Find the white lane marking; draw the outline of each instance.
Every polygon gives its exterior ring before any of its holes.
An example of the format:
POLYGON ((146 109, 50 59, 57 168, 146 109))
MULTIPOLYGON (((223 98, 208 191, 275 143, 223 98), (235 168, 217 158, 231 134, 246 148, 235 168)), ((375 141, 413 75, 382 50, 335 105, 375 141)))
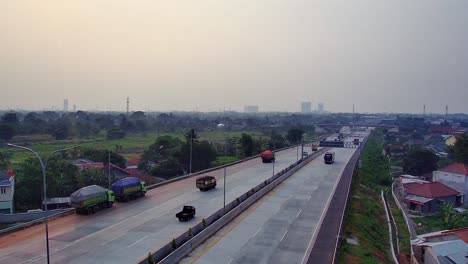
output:
POLYGON ((278 211, 281 209, 279 208, 274 212, 274 216, 277 212, 278 214, 278 211))
POLYGON ((307 201, 310 201, 312 197, 310 196, 308 196, 307 201))
POLYGON ((286 230, 286 231, 283 235, 280 241, 281 242, 284 238, 288 232, 288 230, 286 230))
POLYGON ((261 229, 261 226, 253 235, 251 238, 253 238, 258 234, 261 229))
POLYGON ((354 150, 349 157, 347 162, 345 163, 340 172, 340 173, 335 182, 333 190, 330 194, 323 210, 319 219, 319 221, 315 229, 309 242, 308 246, 302 259, 301 264, 304 264, 306 260, 306 257, 309 257, 311 251, 312 243, 314 243, 316 238, 315 236, 317 232, 320 228, 323 221, 325 215, 328 210, 331 201, 335 193, 338 184, 340 179, 341 179, 343 173, 346 166, 349 162, 351 158, 354 153, 354 150))
POLYGON ((287 200, 291 199, 293 197, 292 193, 288 198, 287 200))
POLYGON ((226 264, 230 264, 234 259, 232 257, 231 260, 226 264))
POLYGON ((118 238, 126 234, 127 233, 123 233, 123 234, 117 236, 110 240, 106 241, 107 242, 100 244, 103 245, 104 245, 112 241, 113 241, 118 238))
POLYGON ((303 209, 301 209, 296 216, 296 218, 299 217, 300 213, 301 215, 302 210, 303 209))
MULTIPOLYGON (((60 249, 61 250, 62 250, 76 244, 93 236, 104 231, 114 227, 118 225, 128 221, 153 209, 159 208, 159 206, 157 206, 150 209, 149 209, 138 214, 128 218, 122 221, 112 225, 108 227, 95 232, 76 240, 71 243, 67 244, 60 249)), ((27 260, 21 263, 35 262, 33 261, 35 261, 42 257, 46 257, 46 255, 39 255, 31 259, 27 260)), ((169 213, 170 213, 170 211, 156 217, 157 218, 158 218, 169 213)), ((50 255, 54 254, 55 253, 59 251, 54 251, 56 252, 51 252, 50 255)))
POLYGON ((126 247, 129 248, 140 242, 145 239, 149 237, 147 236, 146 236, 142 238, 132 244, 126 247))

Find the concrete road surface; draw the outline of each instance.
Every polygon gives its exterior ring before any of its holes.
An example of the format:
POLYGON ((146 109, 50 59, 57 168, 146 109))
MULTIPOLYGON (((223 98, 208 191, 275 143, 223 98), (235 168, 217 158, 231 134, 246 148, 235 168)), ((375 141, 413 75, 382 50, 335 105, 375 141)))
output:
MULTIPOLYGON (((51 263, 134 263, 141 259, 146 257, 149 252, 161 247, 194 225, 221 208, 223 204, 223 169, 208 173, 218 178, 218 185, 216 189, 206 192, 200 192, 195 186, 195 177, 168 184, 149 191, 146 197, 126 203, 117 203, 113 208, 100 211, 93 215, 71 215, 53 220, 49 223, 50 254, 51 263), (184 204, 195 206, 197 211, 196 217, 189 222, 179 222, 175 216, 184 204)), ((46 263, 44 225, 39 225, 24 230, 1 236, 0 241, 0 263, 4 264, 33 263, 46 263)), ((263 164, 259 158, 232 166, 227 169, 226 194, 226 204, 260 183, 272 175, 272 163, 263 164)), ((275 165, 275 170, 279 171, 296 161, 296 148, 277 153, 277 161, 275 165)))
POLYGON ((299 263, 307 261, 307 256, 313 246, 318 231, 322 221, 344 168, 356 149, 335 148, 336 158, 335 163, 328 165, 323 163, 323 155, 314 160, 289 178, 276 188, 262 198, 206 242, 181 261, 181 263, 218 264, 226 263, 231 264, 236 263, 243 264, 250 263, 254 264, 261 263, 299 263))

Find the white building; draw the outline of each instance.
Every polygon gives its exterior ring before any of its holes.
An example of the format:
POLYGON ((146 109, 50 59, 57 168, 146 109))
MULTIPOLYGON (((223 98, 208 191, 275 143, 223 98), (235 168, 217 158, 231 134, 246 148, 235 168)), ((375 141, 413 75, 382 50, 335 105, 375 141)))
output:
POLYGON ((433 176, 432 180, 435 182, 440 182, 463 194, 464 194, 462 203, 464 207, 468 207, 468 165, 461 163, 453 163, 448 166, 433 172, 433 176))
POLYGON ((9 171, 8 174, 0 173, 0 213, 9 214, 13 213, 14 209, 13 205, 14 189, 14 176, 12 171, 9 171))
POLYGON ((322 103, 318 103, 318 113, 323 113, 324 111, 324 104, 322 103))

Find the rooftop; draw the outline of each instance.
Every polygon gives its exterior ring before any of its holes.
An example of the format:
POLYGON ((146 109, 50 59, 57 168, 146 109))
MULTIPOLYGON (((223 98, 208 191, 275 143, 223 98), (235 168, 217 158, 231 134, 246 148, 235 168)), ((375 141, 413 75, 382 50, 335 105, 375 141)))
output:
POLYGON ((453 163, 443 168, 439 169, 439 171, 447 172, 450 173, 459 174, 463 175, 468 176, 468 165, 467 165, 463 163, 453 163))
POLYGON ((408 194, 424 197, 429 198, 447 197, 448 196, 459 195, 459 192, 439 182, 434 182, 430 183, 424 183, 409 189, 405 192, 408 194))

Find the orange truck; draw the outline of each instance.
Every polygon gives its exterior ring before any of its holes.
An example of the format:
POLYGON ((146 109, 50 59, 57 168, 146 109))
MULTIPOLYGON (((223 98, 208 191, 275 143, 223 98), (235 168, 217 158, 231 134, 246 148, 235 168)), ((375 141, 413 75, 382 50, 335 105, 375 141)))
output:
POLYGON ((263 152, 260 155, 261 158, 263 163, 269 163, 275 160, 275 156, 274 154, 271 150, 267 150, 263 152))

